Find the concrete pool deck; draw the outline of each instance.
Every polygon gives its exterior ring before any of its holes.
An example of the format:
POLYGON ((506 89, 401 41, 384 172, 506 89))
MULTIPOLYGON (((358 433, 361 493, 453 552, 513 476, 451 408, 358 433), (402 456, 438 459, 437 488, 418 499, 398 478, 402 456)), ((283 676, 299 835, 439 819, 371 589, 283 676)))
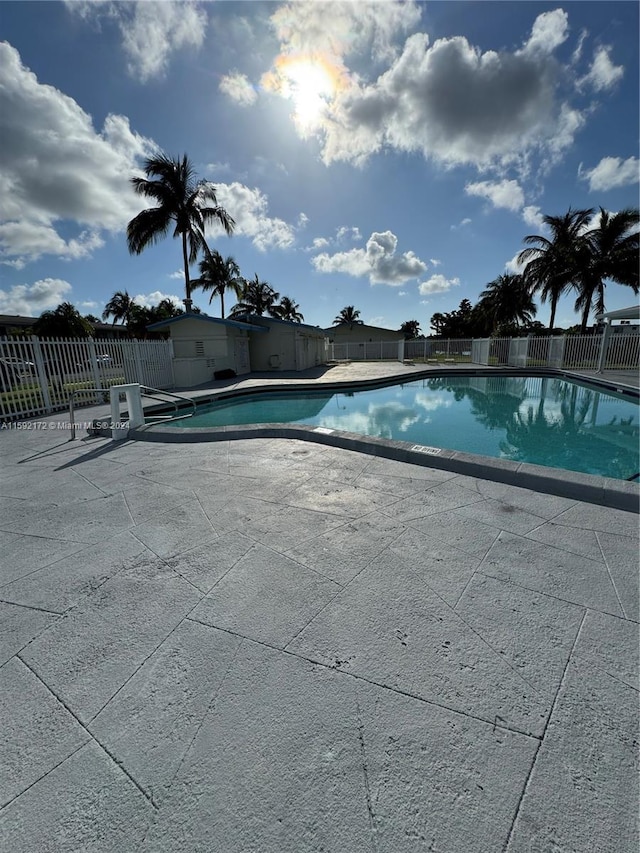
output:
MULTIPOLYGON (((86 437, 69 443, 66 414, 41 419, 46 428, 0 430, 1 553, 0 558, 0 848, 13 851, 69 851, 247 853, 357 853, 531 851, 636 851, 638 846, 638 515, 458 474, 305 442, 271 439, 169 445, 86 437)), ((78 421, 102 416, 106 407, 79 410, 78 421)))

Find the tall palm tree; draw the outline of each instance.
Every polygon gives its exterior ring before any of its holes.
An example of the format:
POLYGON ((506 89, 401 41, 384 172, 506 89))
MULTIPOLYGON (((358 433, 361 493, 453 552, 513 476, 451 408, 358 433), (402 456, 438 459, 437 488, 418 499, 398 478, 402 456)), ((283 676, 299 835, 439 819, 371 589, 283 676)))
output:
POLYGON ((199 252, 205 245, 205 228, 207 224, 216 221, 222 225, 227 235, 231 235, 236 224, 225 209, 218 206, 215 188, 211 183, 197 179, 193 167, 186 154, 180 160, 161 154, 146 160, 143 167, 147 178, 135 177, 131 179, 136 194, 157 201, 157 206, 144 210, 128 223, 127 230, 128 247, 131 254, 139 254, 148 246, 167 236, 172 227, 174 237, 181 237, 185 279, 185 308, 188 313, 192 308, 189 264, 195 263, 199 252))
POLYGON ((230 317, 234 318, 247 314, 254 314, 260 316, 266 313, 273 317, 277 317, 276 304, 281 295, 266 282, 260 281, 256 272, 253 280, 245 282, 237 304, 231 310, 230 317))
POLYGON ((225 258, 217 251, 210 251, 207 247, 204 256, 199 265, 200 277, 191 282, 192 289, 199 288, 205 291, 211 291, 209 302, 210 304, 214 296, 220 296, 221 302, 221 318, 225 317, 224 298, 225 290, 230 290, 235 293, 236 299, 240 297, 245 282, 241 276, 239 267, 232 255, 225 258))
POLYGON ((274 306, 274 310, 278 318, 292 322, 300 323, 304 321, 304 316, 299 310, 299 304, 289 297, 282 296, 278 305, 274 306))
POLYGON ((111 315, 113 318, 113 326, 116 322, 121 321, 125 324, 128 324, 133 309, 135 304, 133 300, 125 289, 124 291, 116 291, 111 298, 105 305, 105 309, 102 314, 102 319, 106 321, 111 315))
POLYGON ((333 325, 348 324, 351 329, 357 324, 363 324, 363 320, 359 319, 360 315, 360 311, 355 309, 354 306, 345 306, 339 313, 333 321, 333 325))
POLYGON ((582 334, 586 331, 589 313, 593 307, 597 313, 603 313, 605 309, 604 295, 607 279, 632 288, 635 295, 639 293, 639 261, 640 235, 638 231, 640 220, 640 211, 636 209, 625 209, 614 214, 600 208, 599 224, 585 233, 580 259, 580 277, 576 285, 578 296, 575 303, 575 309, 582 312, 581 323, 582 334))
POLYGON ((488 284, 487 288, 480 293, 480 302, 492 318, 494 332, 499 326, 515 323, 516 325, 525 324, 531 321, 535 315, 537 310, 527 284, 522 275, 501 275, 488 284))
POLYGON ((578 260, 584 241, 584 233, 594 209, 584 209, 572 210, 570 207, 566 214, 559 216, 544 215, 543 220, 551 232, 551 238, 539 235, 528 235, 523 239, 530 247, 520 252, 517 259, 519 264, 526 264, 523 272, 523 276, 532 293, 538 292, 543 303, 549 300, 551 308, 549 330, 554 328, 558 300, 578 279, 578 260))

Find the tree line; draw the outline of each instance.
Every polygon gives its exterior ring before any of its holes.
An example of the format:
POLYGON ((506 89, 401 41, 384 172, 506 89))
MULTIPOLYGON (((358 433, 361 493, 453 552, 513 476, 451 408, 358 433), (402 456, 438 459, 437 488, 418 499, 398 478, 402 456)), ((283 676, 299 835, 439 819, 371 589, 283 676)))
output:
MULTIPOLYGON (((559 298, 571 291, 575 293, 574 309, 581 314, 580 330, 585 333, 590 312, 605 311, 605 291, 608 280, 629 287, 638 294, 639 210, 629 208, 612 215, 601 207, 597 217, 593 208, 572 210, 561 216, 543 216, 550 236, 529 235, 524 238, 525 248, 518 254, 518 263, 525 266, 520 274, 501 274, 482 291, 477 305, 464 298, 455 312, 433 314, 430 325, 435 334, 447 337, 467 337, 517 333, 523 329, 544 328, 534 319, 537 312, 534 295, 551 305, 549 329, 553 330, 559 298)), ((157 203, 142 211, 127 224, 127 243, 130 254, 138 254, 170 234, 181 240, 185 287, 184 311, 194 313, 192 291, 197 288, 209 293, 209 303, 219 296, 222 319, 225 315, 225 292, 233 293, 237 300, 228 314, 231 320, 253 313, 296 322, 305 320, 293 298, 282 296, 256 273, 252 279, 244 278, 235 259, 210 249, 204 236, 207 224, 218 223, 229 237, 236 227, 233 217, 217 202, 216 189, 210 182, 198 179, 186 154, 180 160, 161 154, 147 159, 143 166, 145 177, 137 176, 130 180, 136 193, 157 203), (190 267, 199 259, 199 276, 191 280, 190 267)), ((133 336, 145 336, 147 325, 182 313, 182 309, 165 299, 152 309, 138 306, 125 290, 116 292, 106 305, 102 317, 124 322, 133 336)), ((88 335, 96 318, 89 315, 83 319, 71 303, 64 303, 52 312, 45 312, 37 323, 41 334, 51 336, 66 325, 64 334, 88 335)), ((357 309, 347 305, 333 322, 361 323, 357 309)), ((408 320, 399 329, 409 338, 421 335, 418 320, 408 320)))
POLYGON ((534 320, 537 310, 533 297, 538 293, 542 303, 550 302, 549 332, 554 330, 558 303, 561 297, 571 292, 575 294, 574 309, 581 317, 579 329, 581 334, 586 333, 590 312, 598 314, 605 312, 605 291, 608 281, 630 287, 636 296, 639 291, 639 233, 640 211, 630 208, 612 214, 600 207, 597 215, 594 208, 574 210, 570 208, 563 216, 543 216, 551 236, 527 235, 523 242, 528 246, 517 255, 518 264, 524 265, 521 274, 500 275, 483 290, 476 306, 464 299, 457 310, 449 313, 435 313, 430 320, 435 334, 447 337, 465 337, 514 334, 522 330, 543 330, 542 324, 534 320))

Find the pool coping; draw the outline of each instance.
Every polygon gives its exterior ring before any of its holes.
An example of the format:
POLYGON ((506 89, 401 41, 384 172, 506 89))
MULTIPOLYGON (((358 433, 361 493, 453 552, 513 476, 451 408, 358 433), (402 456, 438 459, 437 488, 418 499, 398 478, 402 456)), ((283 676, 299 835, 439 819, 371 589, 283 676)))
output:
MULTIPOLYGON (((640 513, 640 488, 638 483, 463 452, 420 445, 309 425, 264 423, 210 428, 173 428, 166 425, 150 424, 129 431, 129 438, 144 441, 172 443, 185 443, 266 438, 277 438, 302 440, 465 475, 636 513, 640 513)), ((478 376, 523 375, 523 368, 486 368, 450 367, 442 372, 432 369, 419 372, 366 380, 322 383, 321 388, 314 386, 314 391, 332 392, 357 387, 382 387, 398 383, 399 378, 406 377, 407 382, 453 374, 478 376)), ((310 390, 309 381, 231 389, 210 393, 211 388, 197 397, 197 403, 208 402, 259 393, 275 393, 310 390)), ((531 368, 526 371, 526 376, 561 377, 600 386, 607 390, 640 399, 640 391, 632 386, 558 369, 531 368)), ((156 406, 148 411, 159 411, 156 406)))

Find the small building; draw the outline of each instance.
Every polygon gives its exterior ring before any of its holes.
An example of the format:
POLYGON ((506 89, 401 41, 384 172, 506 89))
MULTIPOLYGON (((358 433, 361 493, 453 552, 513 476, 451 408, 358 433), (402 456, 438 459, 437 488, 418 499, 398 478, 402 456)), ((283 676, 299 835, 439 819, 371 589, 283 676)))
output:
POLYGON ((358 324, 340 323, 324 330, 325 335, 329 338, 330 343, 361 343, 395 341, 404 340, 404 332, 363 324, 358 324))
POLYGON ((216 318, 203 314, 188 313, 148 325, 149 330, 168 330, 173 350, 173 365, 175 386, 179 388, 192 387, 211 381, 215 373, 230 370, 239 375, 249 373, 252 369, 250 354, 250 335, 257 337, 266 337, 269 331, 262 326, 240 321, 216 318))
POLYGON ((276 370, 301 371, 326 363, 328 359, 328 349, 325 331, 320 327, 262 316, 252 315, 244 315, 243 319, 253 327, 258 326, 269 334, 263 335, 249 334, 249 342, 251 369, 255 371, 272 371, 276 370))

